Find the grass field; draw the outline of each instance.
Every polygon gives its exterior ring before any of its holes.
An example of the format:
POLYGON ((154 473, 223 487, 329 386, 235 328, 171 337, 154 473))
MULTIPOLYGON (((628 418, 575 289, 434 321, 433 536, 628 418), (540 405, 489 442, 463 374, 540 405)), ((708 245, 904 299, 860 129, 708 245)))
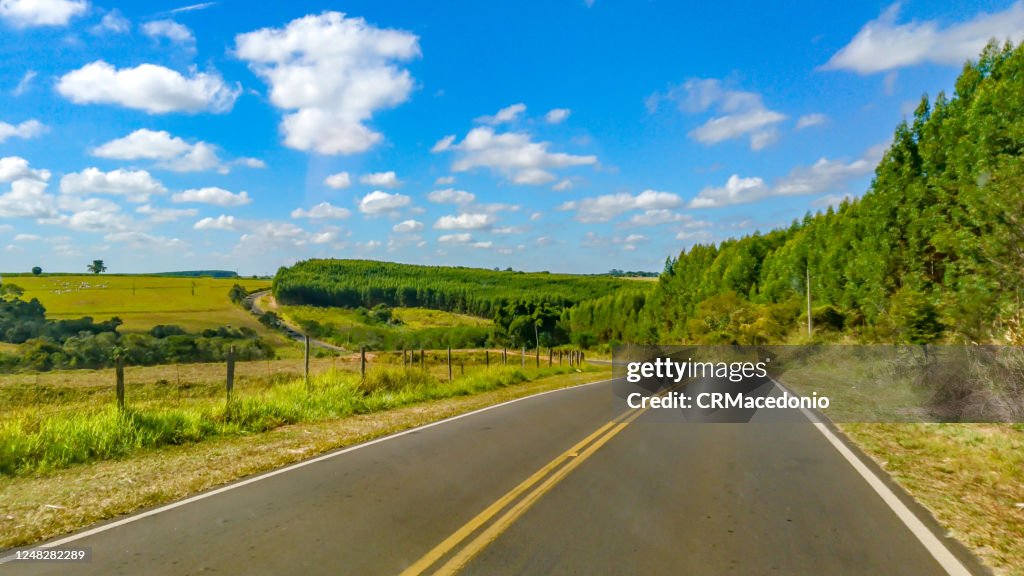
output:
MULTIPOLYGON (((392 312, 394 317, 402 322, 391 329, 398 330, 413 330, 426 328, 471 327, 484 327, 493 324, 490 320, 462 314, 422 308, 393 308, 392 312)), ((278 306, 278 312, 287 319, 298 325, 308 321, 315 321, 323 325, 331 324, 340 327, 369 325, 352 309, 333 307, 293 306, 278 306)))
POLYGON ((233 284, 239 284, 248 290, 267 288, 271 285, 269 280, 161 277, 153 276, 107 276, 103 275, 57 276, 15 276, 7 281, 25 289, 24 299, 37 298, 46 308, 48 317, 52 319, 80 318, 89 315, 99 322, 116 316, 123 321, 122 332, 142 332, 160 324, 175 324, 192 331, 229 325, 237 327, 247 326, 266 334, 265 329, 250 314, 229 300, 228 292, 233 284))

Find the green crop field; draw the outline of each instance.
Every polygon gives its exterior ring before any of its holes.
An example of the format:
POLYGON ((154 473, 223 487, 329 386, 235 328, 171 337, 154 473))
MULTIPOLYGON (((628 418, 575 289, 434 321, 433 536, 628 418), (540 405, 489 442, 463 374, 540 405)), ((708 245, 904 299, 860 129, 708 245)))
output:
MULTIPOLYGON (((401 321, 401 325, 393 326, 394 330, 446 327, 480 327, 489 326, 493 323, 489 320, 468 315, 422 308, 409 308, 399 307, 392 310, 394 317, 401 321)), ((298 325, 310 321, 315 321, 323 325, 332 324, 339 327, 366 325, 365 320, 353 309, 333 307, 297 306, 281 306, 278 311, 287 319, 298 325)))
POLYGON ((46 309, 48 317, 52 319, 66 319, 90 316, 99 322, 115 316, 124 321, 121 332, 142 332, 161 324, 174 324, 191 331, 230 325, 236 327, 247 326, 263 333, 265 329, 245 310, 229 301, 228 291, 236 282, 250 291, 270 287, 268 280, 163 277, 143 275, 133 276, 82 275, 66 276, 43 276, 8 277, 5 281, 25 288, 24 299, 37 298, 46 309))

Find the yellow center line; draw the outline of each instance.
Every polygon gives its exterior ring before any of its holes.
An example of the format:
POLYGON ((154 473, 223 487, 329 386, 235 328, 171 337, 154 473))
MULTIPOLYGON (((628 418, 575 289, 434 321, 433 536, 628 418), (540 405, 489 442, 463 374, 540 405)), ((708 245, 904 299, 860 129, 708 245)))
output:
POLYGON ((446 576, 455 574, 460 570, 475 556, 504 532, 536 502, 589 457, 620 432, 633 421, 650 408, 645 408, 636 411, 628 418, 616 425, 606 434, 593 443, 568 464, 557 471, 530 493, 517 503, 464 547, 436 572, 435 576, 446 576))
POLYGON ((418 560, 400 573, 400 576, 417 576, 423 573, 498 514, 507 506, 550 474, 548 478, 475 538, 440 568, 435 574, 454 574, 471 559, 509 527, 542 496, 627 426, 650 408, 645 408, 626 412, 605 424, 543 467, 485 509, 418 560), (567 460, 567 465, 558 470, 567 460))
POLYGON ((628 412, 607 423, 550 462, 489 506, 401 573, 400 576, 413 576, 421 574, 428 568, 498 513, 506 506, 542 479, 554 469, 569 459, 574 457, 589 443, 615 425, 617 421, 628 415, 628 412))

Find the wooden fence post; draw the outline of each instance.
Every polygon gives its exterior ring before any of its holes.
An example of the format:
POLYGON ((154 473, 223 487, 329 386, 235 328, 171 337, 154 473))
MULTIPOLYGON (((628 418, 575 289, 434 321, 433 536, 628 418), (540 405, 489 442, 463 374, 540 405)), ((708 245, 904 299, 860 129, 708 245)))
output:
POLYGON ((361 379, 365 381, 366 371, 366 355, 365 346, 361 346, 360 351, 360 369, 361 379))
POLYGON ((502 363, 503 365, 507 365, 507 348, 503 346, 502 355, 502 363))
POLYGON ((485 366, 488 370, 489 368, 489 350, 485 350, 485 366))
POLYGON ((227 370, 226 381, 227 403, 230 404, 232 396, 235 370, 235 351, 234 346, 230 346, 227 355, 227 370))
POLYGON ((304 378, 307 388, 309 387, 311 382, 310 377, 310 339, 307 333, 304 337, 304 378))
POLYGON ((449 346, 447 350, 447 355, 448 377, 448 381, 452 383, 453 377, 452 366, 452 362, 451 347, 449 346))
POLYGON ((420 351, 420 366, 421 370, 425 370, 426 369, 425 364, 425 359, 424 350, 421 346, 420 351))
POLYGON ((535 351, 535 364, 536 368, 540 368, 540 348, 538 343, 536 350, 535 351))
POLYGON ((521 355, 521 368, 525 370, 525 363, 526 349, 525 344, 522 348, 521 355))
POLYGON ((117 357, 115 361, 116 383, 116 392, 118 408, 122 411, 125 407, 125 394, 124 371, 124 363, 123 358, 117 357))
POLYGON ((553 365, 553 350, 554 349, 550 348, 549 349, 548 367, 554 366, 553 365))

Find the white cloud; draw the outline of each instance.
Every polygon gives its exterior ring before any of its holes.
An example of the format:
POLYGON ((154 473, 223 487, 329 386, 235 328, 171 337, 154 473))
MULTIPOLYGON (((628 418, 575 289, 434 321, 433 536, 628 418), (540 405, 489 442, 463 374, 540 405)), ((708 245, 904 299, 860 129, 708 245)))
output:
POLYGON ((434 225, 434 229, 447 230, 480 230, 490 228, 496 222, 496 218, 492 214, 476 213, 464 213, 457 215, 449 215, 443 216, 436 221, 434 225))
POLYGON ((335 189, 343 189, 351 186, 351 178, 348 172, 343 171, 329 176, 325 178, 324 183, 328 186, 335 189))
POLYGON ((11 182, 24 179, 34 180, 45 182, 49 180, 50 176, 50 171, 43 169, 37 170, 29 167, 29 163, 26 159, 15 156, 6 157, 0 158, 0 182, 11 182))
POLYGON ((139 129, 124 137, 110 141, 94 149, 92 155, 98 157, 121 160, 137 160, 141 159, 158 161, 157 167, 178 172, 195 172, 216 170, 222 173, 228 173, 231 165, 242 165, 253 168, 264 168, 265 164, 260 160, 253 158, 242 158, 227 164, 221 161, 217 153, 217 146, 201 141, 192 144, 165 131, 154 131, 146 129, 139 129))
POLYGON ((801 130, 810 127, 821 125, 827 121, 827 118, 824 114, 816 113, 801 116, 796 123, 796 129, 801 130))
POLYGON ((240 165, 248 168, 257 169, 263 169, 267 168, 266 162, 258 158, 246 157, 241 157, 234 160, 231 164, 240 165))
POLYGON ((544 184, 557 179, 551 170, 585 165, 595 165, 598 157, 590 155, 582 156, 547 151, 550 143, 544 142, 533 142, 529 134, 518 132, 511 132, 496 134, 491 127, 479 127, 471 130, 460 143, 454 145, 454 137, 445 138, 434 147, 435 151, 455 150, 459 153, 451 169, 456 172, 464 172, 479 167, 485 167, 498 172, 514 183, 519 184, 544 184))
POLYGON ((39 136, 47 131, 47 127, 35 119, 20 122, 17 126, 4 122, 0 122, 0 144, 9 138, 14 137, 25 139, 30 139, 39 136))
POLYGON ((684 223, 693 224, 693 218, 686 214, 681 214, 669 209, 655 209, 651 210, 647 210, 642 213, 633 215, 628 221, 628 225, 650 227, 673 223, 684 223))
POLYGON ((104 236, 104 240, 109 243, 118 244, 141 250, 181 250, 187 246, 185 242, 177 238, 171 238, 160 236, 151 235, 140 231, 125 231, 111 233, 104 236))
POLYGON ((481 249, 489 249, 493 247, 493 242, 489 241, 478 241, 480 242, 475 242, 470 245, 474 248, 481 249))
POLYGON ((236 228, 236 220, 234 216, 222 214, 216 218, 208 217, 202 219, 196 222, 192 227, 196 230, 217 230, 234 231, 236 228))
POLYGON ((105 194, 119 196, 125 196, 130 202, 141 203, 148 202, 150 195, 161 195, 166 193, 166 187, 144 170, 132 170, 118 169, 108 172, 104 172, 97 168, 91 167, 76 173, 70 173, 63 176, 60 183, 60 189, 63 194, 85 195, 90 194, 105 194))
POLYGON ((896 3, 887 8, 878 18, 865 24, 849 43, 837 52, 822 68, 828 70, 851 70, 860 74, 870 74, 927 63, 958 66, 978 55, 989 40, 1010 40, 1017 44, 1024 40, 1024 2, 1018 1, 1005 10, 989 14, 982 12, 970 20, 943 28, 936 20, 898 24, 900 4, 896 3))
POLYGON ((712 109, 716 115, 697 128, 689 132, 689 136, 701 143, 709 145, 733 139, 749 136, 752 149, 759 150, 777 140, 776 124, 786 119, 785 115, 765 107, 759 93, 727 89, 719 79, 696 79, 688 80, 680 85, 670 87, 665 93, 656 93, 647 98, 646 103, 651 112, 656 111, 662 102, 674 102, 680 110, 689 113, 702 113, 712 109))
POLYGON ((391 194, 378 190, 365 195, 359 202, 359 209, 362 213, 371 215, 384 214, 391 214, 409 205, 411 201, 411 197, 400 194, 391 194))
POLYGON ((559 108, 551 110, 545 114, 545 121, 550 124, 558 124, 568 119, 571 113, 571 109, 559 108))
POLYGON ((240 87, 230 88, 217 73, 191 72, 188 78, 173 70, 153 64, 142 64, 133 68, 118 69, 103 61, 95 61, 62 76, 57 85, 58 93, 78 104, 114 104, 155 114, 178 112, 196 113, 206 111, 221 113, 229 111, 240 93, 240 87))
POLYGON ((18 234, 12 239, 16 242, 26 242, 37 241, 41 240, 41 236, 30 234, 18 234))
POLYGON ((52 217, 56 215, 56 210, 53 197, 46 193, 47 184, 45 180, 35 179, 19 179, 12 182, 10 191, 4 194, 0 194, 0 218, 15 218, 19 217, 38 218, 52 217))
POLYGON ((650 190, 646 190, 635 196, 625 193, 610 194, 573 201, 566 202, 559 206, 560 210, 577 212, 575 217, 579 222, 587 223, 606 222, 628 212, 636 210, 649 210, 670 209, 678 207, 682 202, 679 196, 673 193, 650 190))
POLYGON ((224 207, 232 207, 246 205, 250 203, 251 199, 245 191, 234 193, 218 187, 204 187, 204 188, 184 190, 186 191, 172 195, 172 201, 176 203, 181 203, 185 202, 209 204, 224 207))
POLYGON ((291 212, 291 218, 321 219, 346 219, 352 214, 348 209, 335 206, 327 202, 322 202, 308 210, 297 208, 291 212))
POLYGON ((34 79, 39 75, 35 70, 27 70, 24 74, 19 82, 11 92, 12 95, 16 97, 23 95, 30 89, 34 79))
POLYGON ((90 32, 96 35, 102 35, 107 33, 116 34, 128 33, 131 28, 131 22, 121 14, 120 10, 114 9, 105 14, 101 20, 100 23, 90 28, 90 32))
POLYGON ((566 191, 572 189, 573 185, 572 181, 569 179, 564 179, 552 186, 552 190, 557 191, 566 191))
POLYGON ((447 188, 448 189, 437 190, 430 192, 427 197, 430 202, 442 204, 468 204, 473 202, 477 197, 473 194, 466 191, 447 188))
POLYGON ((423 223, 412 219, 409 219, 394 225, 392 229, 395 233, 408 234, 421 231, 424 227, 423 223))
POLYGON ((143 33, 151 38, 156 39, 165 38, 175 43, 188 44, 194 44, 195 38, 191 30, 187 27, 172 20, 163 19, 148 22, 142 25, 142 29, 143 33))
POLYGON ((135 209, 137 213, 149 216, 149 220, 156 223, 172 222, 185 217, 193 217, 198 214, 198 210, 193 208, 185 209, 161 208, 154 207, 149 204, 146 204, 135 209))
POLYGON ((431 153, 436 153, 446 151, 450 149, 456 138, 456 135, 447 135, 437 142, 431 149, 431 153))
POLYGON ((196 11, 203 10, 216 5, 218 2, 203 2, 205 3, 200 3, 188 5, 173 9, 168 12, 172 13, 179 13, 196 11))
POLYGON ((843 202, 853 200, 853 196, 848 193, 846 194, 829 194, 816 199, 811 204, 812 206, 818 208, 826 208, 831 207, 835 209, 839 207, 843 202))
POLYGON ((388 172, 371 173, 360 176, 360 183, 363 184, 378 187, 393 188, 401 185, 394 171, 386 171, 388 172))
POLYGON ((414 86, 414 81, 409 72, 397 65, 420 55, 418 36, 400 30, 376 28, 361 18, 348 18, 335 11, 296 19, 283 28, 266 28, 236 36, 236 54, 270 85, 270 100, 276 106, 287 111, 281 126, 286 146, 300 150, 329 154, 351 154, 365 151, 384 137, 365 125, 378 110, 394 107, 406 101, 414 86))
POLYGON ((754 202, 768 197, 779 196, 812 195, 838 191, 850 181, 870 174, 879 163, 886 146, 876 146, 871 148, 860 158, 848 163, 822 158, 810 167, 795 167, 790 173, 776 181, 773 185, 769 185, 760 177, 741 177, 736 174, 731 175, 723 186, 704 188, 688 205, 692 208, 712 208, 754 202))
POLYGON ((448 176, 438 177, 435 181, 435 185, 449 185, 453 184, 456 180, 454 176, 448 176))
POLYGON ((18 28, 49 26, 66 26, 73 17, 83 14, 88 8, 88 2, 84 0, 0 0, 0 18, 18 28))
POLYGON ((511 122, 515 120, 520 114, 526 110, 525 104, 521 103, 517 103, 501 109, 494 116, 482 116, 476 119, 475 122, 495 125, 511 122))
POLYGON ((463 244, 472 242, 472 235, 469 233, 461 233, 457 234, 452 234, 442 235, 438 238, 438 242, 452 244, 463 244))

